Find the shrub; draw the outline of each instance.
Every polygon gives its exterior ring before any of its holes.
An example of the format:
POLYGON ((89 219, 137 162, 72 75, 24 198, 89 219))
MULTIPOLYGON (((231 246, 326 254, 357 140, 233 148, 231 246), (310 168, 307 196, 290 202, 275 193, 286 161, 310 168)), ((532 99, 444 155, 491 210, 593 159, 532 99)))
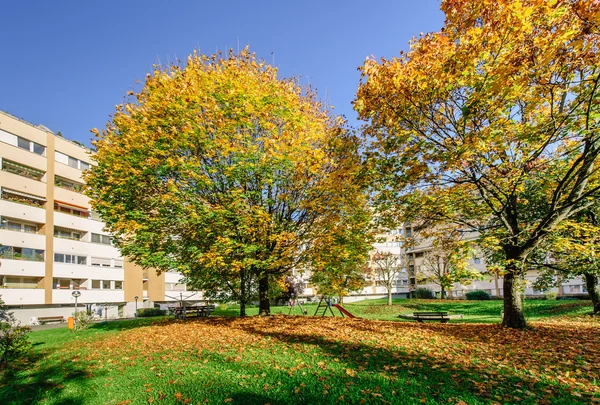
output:
POLYGON ((137 316, 140 317, 145 317, 162 316, 166 315, 166 311, 156 308, 142 308, 137 310, 137 316))
POLYGON ((73 315, 75 322, 76 330, 84 330, 88 328, 92 322, 93 320, 93 315, 89 314, 85 311, 78 311, 73 314, 73 315))
POLYGON ((0 297, 0 362, 4 363, 13 358, 17 357, 27 351, 30 345, 28 338, 28 333, 30 332, 30 328, 26 326, 21 326, 19 322, 15 319, 14 315, 5 308, 3 300, 0 297))
POLYGON ((558 294, 557 292, 546 292, 545 294, 545 298, 548 300, 557 300, 558 294))
POLYGON ((482 290, 475 290, 469 292, 465 294, 466 299, 469 300, 490 300, 490 294, 482 290))
POLYGON ((423 299, 434 299, 435 295, 433 291, 428 288, 422 288, 424 287, 415 289, 414 294, 416 298, 423 299))

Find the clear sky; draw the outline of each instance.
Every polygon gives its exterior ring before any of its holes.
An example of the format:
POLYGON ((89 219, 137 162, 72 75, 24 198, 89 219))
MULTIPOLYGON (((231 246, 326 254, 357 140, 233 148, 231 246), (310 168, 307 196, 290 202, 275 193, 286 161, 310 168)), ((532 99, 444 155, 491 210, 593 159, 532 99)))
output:
POLYGON ((142 79, 158 61, 165 64, 178 58, 184 60, 195 48, 206 54, 248 45, 257 55, 278 67, 281 77, 302 76, 301 83, 312 85, 323 99, 335 106, 335 111, 348 117, 355 124, 351 103, 359 82, 358 68, 368 55, 390 58, 407 49, 409 40, 422 32, 437 31, 442 27, 444 17, 438 0, 413 0, 361 1, 353 0, 255 1, 145 0, 61 1, 31 0, 27 1, 7 1, 2 7, 2 22, 0 26, 0 47, 3 56, 0 65, 0 109, 36 124, 42 124, 68 138, 89 144, 91 127, 103 127, 128 90, 134 87, 136 79, 142 79))

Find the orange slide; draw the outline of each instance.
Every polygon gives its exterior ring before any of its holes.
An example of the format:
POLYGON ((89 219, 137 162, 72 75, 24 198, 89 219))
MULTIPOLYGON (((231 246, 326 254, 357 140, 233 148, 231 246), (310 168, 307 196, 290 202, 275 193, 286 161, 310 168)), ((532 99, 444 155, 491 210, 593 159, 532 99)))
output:
POLYGON ((341 313, 349 318, 357 318, 342 307, 342 306, 338 304, 334 304, 333 306, 337 308, 341 313))

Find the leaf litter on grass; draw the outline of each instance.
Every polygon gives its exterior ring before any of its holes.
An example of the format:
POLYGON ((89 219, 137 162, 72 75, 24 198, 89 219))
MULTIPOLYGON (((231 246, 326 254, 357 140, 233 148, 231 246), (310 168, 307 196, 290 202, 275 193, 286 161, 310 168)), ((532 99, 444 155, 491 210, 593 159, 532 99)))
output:
MULTIPOLYGON (((321 403, 333 403, 342 395, 348 403, 399 403, 401 396, 418 402, 423 397, 427 403, 529 403, 533 404, 596 403, 600 397, 600 345, 598 341, 600 322, 589 317, 556 319, 532 323, 528 330, 510 330, 491 324, 422 324, 335 318, 273 316, 245 318, 215 318, 161 323, 123 331, 116 335, 83 339, 78 345, 77 363, 86 363, 90 373, 99 370, 126 374, 141 365, 160 381, 169 378, 164 384, 179 390, 170 396, 180 402, 193 399, 180 381, 188 368, 195 374, 210 372, 217 382, 208 383, 207 393, 224 398, 235 398, 236 389, 261 391, 262 396, 292 395, 299 398, 318 391, 321 403)), ((158 399, 150 389, 149 398, 158 399)), ((146 393, 148 385, 140 388, 146 393)), ((72 357, 73 348, 67 349, 72 357)))

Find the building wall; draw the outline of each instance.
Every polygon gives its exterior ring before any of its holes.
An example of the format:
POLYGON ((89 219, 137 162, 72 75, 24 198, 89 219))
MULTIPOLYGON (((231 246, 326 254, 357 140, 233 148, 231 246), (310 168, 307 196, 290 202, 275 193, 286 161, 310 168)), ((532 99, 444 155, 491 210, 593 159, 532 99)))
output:
POLYGON ((75 300, 71 293, 79 290, 78 305, 90 305, 109 304, 109 316, 134 316, 136 295, 139 307, 152 306, 154 302, 171 301, 165 297, 165 277, 152 271, 145 277, 146 272, 123 258, 115 247, 110 244, 102 222, 93 218, 89 198, 80 191, 84 183, 81 173, 93 164, 90 150, 54 134, 43 126, 37 126, 0 111, 0 221, 0 290, 0 296, 19 318, 26 321, 32 316, 69 315, 74 311, 75 300))

